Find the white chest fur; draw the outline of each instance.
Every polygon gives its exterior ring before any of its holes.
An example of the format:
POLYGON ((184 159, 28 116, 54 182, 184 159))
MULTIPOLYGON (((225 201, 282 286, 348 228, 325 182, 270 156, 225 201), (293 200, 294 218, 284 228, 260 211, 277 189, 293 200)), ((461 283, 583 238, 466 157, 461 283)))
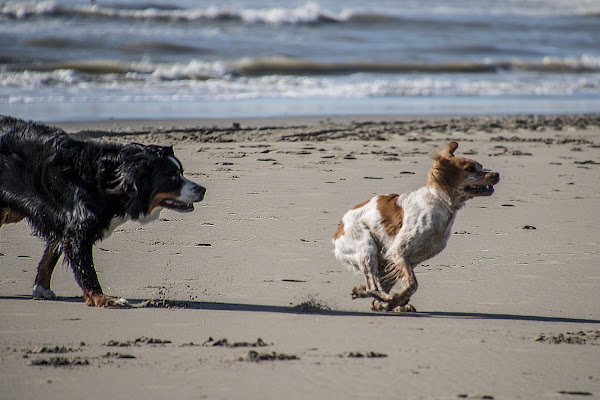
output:
POLYGON ((444 200, 427 187, 407 194, 400 199, 404 213, 403 225, 395 241, 403 251, 404 255, 411 264, 418 264, 436 255, 444 249, 450 235, 456 212, 450 208, 444 200))
MULTIPOLYGON (((102 239, 105 239, 111 236, 115 229, 131 219, 127 216, 122 217, 114 217, 111 221, 109 227, 105 230, 104 230, 102 239)), ((146 224, 154 221, 159 218, 162 207, 156 207, 151 214, 145 215, 141 215, 139 219, 134 220, 142 224, 146 224)))

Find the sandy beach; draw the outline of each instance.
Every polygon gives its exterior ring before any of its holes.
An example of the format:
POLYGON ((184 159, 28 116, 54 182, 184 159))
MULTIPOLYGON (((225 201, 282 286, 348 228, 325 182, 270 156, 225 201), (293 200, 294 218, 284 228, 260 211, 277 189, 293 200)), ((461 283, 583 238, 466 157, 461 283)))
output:
POLYGON ((31 301, 31 290, 44 245, 25 222, 0 228, 0 399, 66 399, 70 398, 145 399, 565 399, 600 398, 600 115, 533 116, 309 118, 68 122, 54 124, 77 136, 93 139, 173 145, 188 177, 208 188, 206 199, 187 215, 164 210, 158 222, 146 225, 128 223, 118 228, 111 237, 95 246, 95 265, 105 293, 130 299, 132 309, 87 308, 71 271, 60 263, 52 279, 57 301, 31 301), (369 300, 351 300, 350 291, 364 279, 348 270, 334 259, 331 238, 344 212, 376 194, 399 193, 420 188, 425 182, 431 162, 429 155, 453 139, 460 144, 456 154, 472 158, 502 175, 493 197, 473 199, 459 212, 446 250, 415 270, 420 287, 411 300, 418 313, 371 312, 369 300))

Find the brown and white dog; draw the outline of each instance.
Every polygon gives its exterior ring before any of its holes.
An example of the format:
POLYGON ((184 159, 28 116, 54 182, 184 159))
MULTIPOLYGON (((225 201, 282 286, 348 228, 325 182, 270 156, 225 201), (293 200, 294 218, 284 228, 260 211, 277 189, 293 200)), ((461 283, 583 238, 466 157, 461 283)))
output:
POLYGON ((378 195, 348 211, 343 217, 333 238, 336 258, 345 265, 365 274, 366 284, 355 287, 352 292, 352 299, 373 297, 372 309, 398 312, 407 311, 417 311, 408 302, 417 289, 417 282, 413 269, 419 264, 441 252, 445 247, 458 210, 470 199, 477 196, 490 196, 494 190, 493 186, 499 182, 499 174, 483 169, 481 164, 473 160, 454 156, 458 144, 452 141, 442 152, 433 156, 433 162, 426 185, 415 191, 401 194, 378 195), (400 280, 403 286, 399 292, 391 294, 390 290, 400 280))

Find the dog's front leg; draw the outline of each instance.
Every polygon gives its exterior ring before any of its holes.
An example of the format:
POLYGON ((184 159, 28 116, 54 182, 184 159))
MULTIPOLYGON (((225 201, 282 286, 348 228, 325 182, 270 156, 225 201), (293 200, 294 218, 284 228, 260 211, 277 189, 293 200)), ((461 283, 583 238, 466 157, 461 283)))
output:
POLYGON ((90 290, 84 290, 84 298, 88 306, 103 307, 103 306, 124 307, 131 307, 127 299, 110 296, 90 290))
POLYGON ((361 285, 354 287, 351 293, 352 299, 363 298, 367 298, 371 297, 379 300, 383 302, 387 302, 392 300, 392 296, 382 291, 378 290, 369 290, 366 285, 361 285))
POLYGON ((88 306, 101 306, 105 305, 104 295, 95 270, 93 262, 93 243, 77 243, 77 240, 71 240, 65 242, 64 251, 74 273, 77 282, 83 291, 84 298, 88 306))
POLYGON ((418 283, 414 274, 413 267, 403 262, 402 265, 397 266, 401 273, 401 281, 403 285, 401 290, 393 295, 387 306, 387 311, 402 312, 415 312, 416 310, 412 305, 408 304, 410 298, 416 291, 418 287, 418 283))
POLYGON ((88 306, 124 306, 128 305, 127 300, 104 295, 96 273, 93 262, 93 243, 85 242, 82 244, 75 240, 71 239, 65 241, 63 248, 65 254, 73 270, 76 280, 83 291, 83 296, 85 301, 88 306))

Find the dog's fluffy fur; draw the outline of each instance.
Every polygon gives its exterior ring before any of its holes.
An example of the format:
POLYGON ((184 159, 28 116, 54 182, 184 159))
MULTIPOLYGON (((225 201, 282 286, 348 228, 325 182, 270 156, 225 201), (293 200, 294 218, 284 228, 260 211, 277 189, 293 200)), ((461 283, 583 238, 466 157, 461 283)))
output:
POLYGON ((47 245, 39 266, 33 293, 34 298, 55 298, 50 286, 52 271, 63 252, 83 292, 86 304, 96 306, 122 303, 126 300, 107 296, 103 292, 94 268, 92 250, 95 243, 111 234, 118 225, 128 220, 147 222, 156 219, 163 207, 183 212, 193 210, 193 203, 203 200, 205 192, 203 187, 184 178, 182 164, 175 158, 172 147, 152 146, 137 144, 124 145, 77 140, 68 136, 60 129, 7 117, 0 117, 0 224, 17 222, 24 218, 30 223, 36 234, 44 238, 47 245))
POLYGON ((433 156, 433 163, 426 186, 409 193, 376 196, 347 212, 343 217, 333 238, 336 259, 365 275, 366 285, 356 286, 352 292, 352 298, 373 298, 372 309, 392 311, 416 311, 408 302, 418 287, 413 268, 441 252, 445 247, 458 210, 470 199, 477 196, 490 196, 494 191, 493 186, 499 182, 499 173, 486 171, 477 162, 467 158, 454 157, 458 144, 452 141, 441 153, 433 156), (399 292, 391 294, 391 289, 399 280, 403 285, 399 292))

